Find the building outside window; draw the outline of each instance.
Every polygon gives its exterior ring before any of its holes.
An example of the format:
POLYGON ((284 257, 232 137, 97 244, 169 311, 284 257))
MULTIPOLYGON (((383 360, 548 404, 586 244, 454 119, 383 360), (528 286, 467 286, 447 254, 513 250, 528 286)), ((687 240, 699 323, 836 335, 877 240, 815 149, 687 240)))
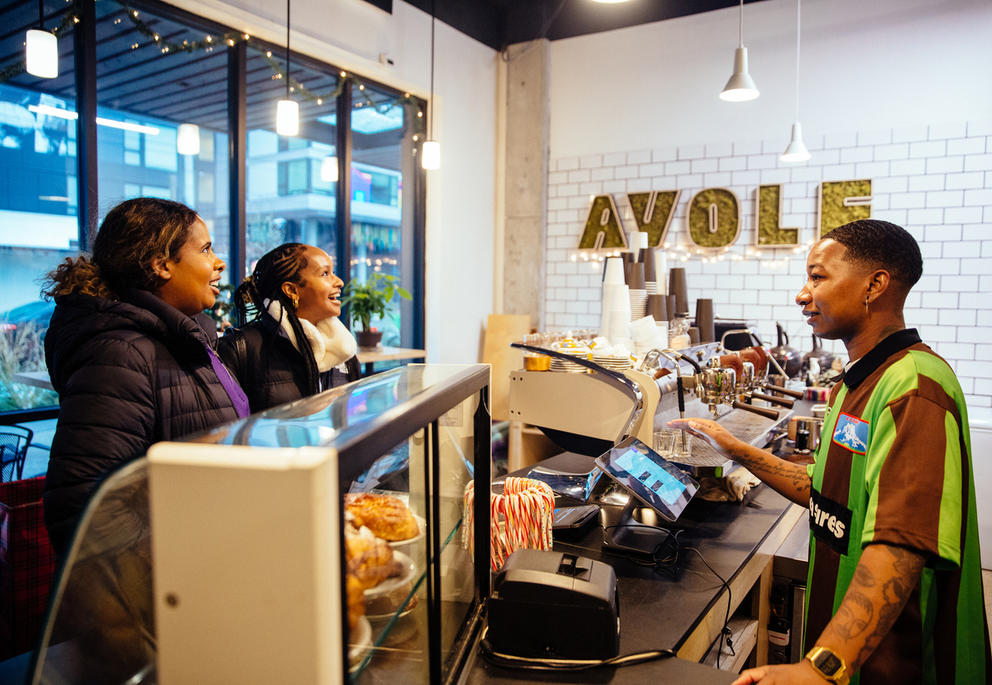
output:
MULTIPOLYGON (((351 89, 344 88, 339 68, 294 56, 291 77, 301 114, 300 136, 286 137, 275 134, 275 102, 285 96, 283 52, 254 39, 247 41, 245 82, 234 85, 246 93, 244 230, 231 226, 232 178, 230 166, 229 55, 243 35, 156 3, 126 5, 110 0, 96 4, 97 138, 94 151, 97 161, 97 202, 99 219, 122 200, 143 195, 172 199, 194 207, 210 229, 216 251, 228 264, 228 284, 236 270, 232 255, 245 255, 240 270, 248 274, 259 256, 280 243, 292 241, 316 245, 332 256, 338 276, 363 280, 376 270, 395 276, 414 294, 414 302, 399 302, 395 312, 377 323, 385 344, 416 348, 422 344, 422 246, 423 200, 418 195, 414 153, 426 103, 350 75, 351 89), (350 195, 339 195, 339 148, 344 140, 351 150, 350 195), (351 127, 343 137, 337 127, 338 98, 351 93, 351 127), (197 152, 180 151, 180 125, 196 124, 197 152), (347 235, 340 236, 339 201, 348 201, 351 220, 347 235)), ((23 32, 37 22, 36 6, 18 5, 0 10, 0 17, 9 29, 0 47, 0 151, 0 412, 55 406, 55 393, 16 380, 27 372, 44 379, 43 335, 54 306, 40 297, 41 279, 62 260, 80 254, 75 76, 82 59, 73 50, 71 4, 46 0, 46 25, 60 25, 60 77, 40 80, 21 71, 23 32)))

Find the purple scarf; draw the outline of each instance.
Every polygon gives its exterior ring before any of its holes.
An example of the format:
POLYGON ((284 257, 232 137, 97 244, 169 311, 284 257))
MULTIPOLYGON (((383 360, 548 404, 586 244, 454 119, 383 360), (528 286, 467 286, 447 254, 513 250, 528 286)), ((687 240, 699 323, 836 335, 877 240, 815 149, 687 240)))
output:
POLYGON ((230 398, 237 413, 241 419, 250 415, 249 400, 240 385, 233 378, 228 370, 219 358, 213 348, 205 344, 212 367, 220 382, 230 398))

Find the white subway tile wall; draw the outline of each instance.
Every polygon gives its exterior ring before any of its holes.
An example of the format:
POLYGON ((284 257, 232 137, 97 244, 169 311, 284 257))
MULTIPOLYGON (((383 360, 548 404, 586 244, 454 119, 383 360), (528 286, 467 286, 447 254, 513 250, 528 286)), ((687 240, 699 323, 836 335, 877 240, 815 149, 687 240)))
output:
MULTIPOLYGON (((703 255, 693 255, 684 263, 670 251, 669 265, 686 267, 691 311, 696 297, 712 297, 716 317, 745 320, 755 325, 759 336, 774 343, 776 321, 784 326, 793 347, 805 352, 812 348, 811 335, 793 299, 804 281, 806 247, 816 239, 818 184, 827 180, 872 179, 872 216, 902 225, 919 240, 924 259, 924 276, 911 293, 905 313, 908 326, 919 328, 922 338, 953 365, 968 396, 969 407, 986 411, 992 407, 992 120, 858 132, 837 132, 806 138, 813 156, 806 164, 788 165, 777 160, 786 140, 741 142, 730 145, 692 145, 612 152, 551 160, 549 179, 546 315, 542 325, 549 329, 593 328, 599 326, 601 263, 583 261, 577 246, 594 195, 612 193, 627 232, 637 230, 625 193, 677 189, 682 192, 667 238, 672 247, 690 247, 685 221, 688 203, 694 193, 707 187, 725 187, 735 192, 741 204, 742 230, 737 242, 717 261, 703 262, 703 255), (802 248, 755 248, 755 197, 758 184, 782 183, 782 227, 799 227, 802 248)), ((843 344, 826 340, 825 347, 844 356, 843 344)))

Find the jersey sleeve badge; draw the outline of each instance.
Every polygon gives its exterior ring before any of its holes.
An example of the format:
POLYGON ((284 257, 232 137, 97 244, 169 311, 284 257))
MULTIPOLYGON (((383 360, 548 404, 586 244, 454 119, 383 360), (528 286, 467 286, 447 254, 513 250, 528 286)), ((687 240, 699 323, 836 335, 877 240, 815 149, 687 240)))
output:
POLYGON ((832 438, 833 442, 855 453, 862 455, 866 453, 870 423, 846 413, 841 413, 838 418, 832 438))

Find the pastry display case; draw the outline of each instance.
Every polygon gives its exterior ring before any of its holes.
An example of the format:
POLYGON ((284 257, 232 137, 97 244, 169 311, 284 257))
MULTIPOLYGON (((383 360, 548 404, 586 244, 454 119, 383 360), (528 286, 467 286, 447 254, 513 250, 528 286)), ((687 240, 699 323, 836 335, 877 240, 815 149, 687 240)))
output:
MULTIPOLYGON (((463 493, 474 478, 488 486, 491 461, 488 365, 425 365, 399 368, 234 422, 180 442, 160 443, 103 482, 83 516, 56 591, 30 682, 227 683, 307 682, 312 683, 444 683, 457 679, 476 634, 490 583, 488 549, 463 547, 463 493)), ((489 539, 489 507, 480 497, 470 517, 476 539, 489 539)))

